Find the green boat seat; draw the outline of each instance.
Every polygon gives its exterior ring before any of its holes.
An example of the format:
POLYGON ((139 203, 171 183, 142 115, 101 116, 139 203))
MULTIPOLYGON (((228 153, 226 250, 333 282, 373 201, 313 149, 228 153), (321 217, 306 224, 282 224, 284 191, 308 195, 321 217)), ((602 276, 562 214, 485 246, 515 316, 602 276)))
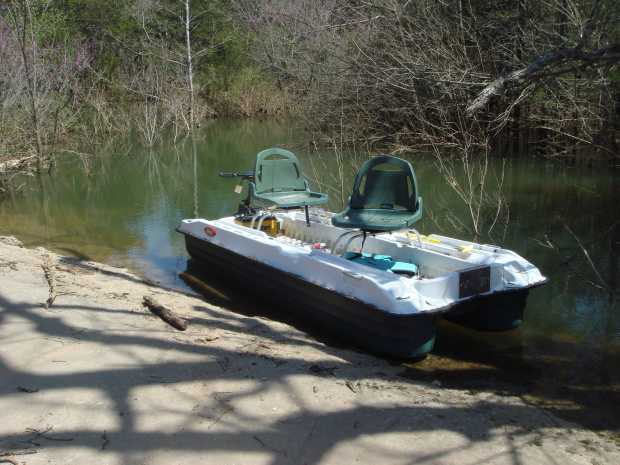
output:
POLYGON ((257 156, 254 174, 254 181, 250 183, 250 195, 252 204, 261 207, 277 206, 279 208, 297 208, 325 204, 328 200, 328 195, 311 191, 301 171, 299 161, 292 152, 278 148, 270 148, 260 152, 257 156))
POLYGON ((393 231, 409 228, 422 217, 422 198, 418 196, 417 183, 411 163, 396 157, 382 155, 375 157, 365 162, 357 173, 349 203, 345 210, 333 216, 332 224, 338 227, 356 229, 371 233, 393 231))

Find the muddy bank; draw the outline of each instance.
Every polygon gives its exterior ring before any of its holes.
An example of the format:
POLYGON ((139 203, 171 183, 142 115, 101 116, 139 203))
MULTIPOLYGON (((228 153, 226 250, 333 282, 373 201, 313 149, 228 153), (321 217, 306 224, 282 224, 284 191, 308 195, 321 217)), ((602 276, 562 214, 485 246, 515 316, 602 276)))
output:
POLYGON ((0 408, 6 421, 0 422, 0 460, 6 457, 18 463, 160 464, 227 463, 260 464, 369 463, 620 464, 620 447, 610 438, 559 418, 525 401, 515 390, 467 389, 433 379, 414 376, 405 368, 371 356, 325 344, 284 323, 229 311, 224 297, 220 306, 192 296, 152 286, 125 270, 59 255, 41 249, 27 250, 10 238, 0 242, 0 408), (188 321, 187 331, 177 331, 142 307, 143 296, 151 296, 188 321))

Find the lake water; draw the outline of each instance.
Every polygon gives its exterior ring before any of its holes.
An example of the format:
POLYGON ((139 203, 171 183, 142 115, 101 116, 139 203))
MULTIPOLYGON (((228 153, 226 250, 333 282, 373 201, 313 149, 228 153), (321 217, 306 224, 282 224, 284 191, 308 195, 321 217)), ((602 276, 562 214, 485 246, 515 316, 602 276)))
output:
MULTIPOLYGON (((490 336, 462 330, 447 324, 441 327, 436 351, 426 361, 405 367, 404 375, 438 381, 453 387, 504 386, 503 380, 524 387, 517 393, 595 428, 620 428, 620 309, 617 298, 620 240, 620 171, 606 166, 590 168, 570 166, 560 162, 514 158, 504 163, 504 193, 509 205, 509 219, 497 223, 489 235, 485 229, 480 240, 512 249, 537 265, 550 280, 549 284, 530 293, 525 322, 521 330, 490 336)), ((338 210, 350 191, 354 167, 363 157, 329 152, 317 154, 297 145, 296 131, 282 124, 270 122, 234 122, 218 121, 202 129, 194 144, 186 140, 147 149, 131 139, 98 148, 93 155, 60 154, 54 176, 24 178, 21 193, 0 203, 0 235, 15 235, 28 246, 44 246, 60 252, 129 268, 163 285, 188 289, 178 275, 186 269, 186 256, 182 236, 174 231, 180 219, 195 216, 214 218, 233 213, 241 197, 233 192, 235 181, 218 177, 218 171, 251 169, 257 151, 276 144, 291 147, 300 156, 306 173, 331 194, 330 209, 338 210)), ((427 215, 418 228, 422 233, 440 232, 446 235, 471 239, 467 209, 439 172, 433 157, 409 155, 416 172, 427 215)), ((489 180, 501 174, 502 160, 492 160, 489 180)))

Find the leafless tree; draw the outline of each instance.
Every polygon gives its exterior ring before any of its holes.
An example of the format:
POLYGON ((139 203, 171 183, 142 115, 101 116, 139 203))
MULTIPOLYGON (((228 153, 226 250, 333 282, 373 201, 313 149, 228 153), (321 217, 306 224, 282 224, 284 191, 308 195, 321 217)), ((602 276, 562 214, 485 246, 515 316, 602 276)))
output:
POLYGON ((8 17, 11 21, 17 40, 22 59, 22 64, 24 71, 24 76, 27 83, 26 87, 30 112, 32 137, 37 155, 38 170, 40 171, 42 166, 44 154, 39 125, 38 92, 38 53, 33 21, 31 5, 29 0, 13 0, 8 11, 8 17))
POLYGON ((191 28, 192 18, 190 4, 190 0, 183 0, 185 11, 185 33, 187 77, 187 81, 189 97, 189 125, 191 131, 195 126, 194 109, 195 105, 193 71, 192 55, 191 28))
MULTIPOLYGON (((72 109, 78 76, 84 69, 89 59, 86 47, 79 43, 52 43, 40 44, 37 40, 37 23, 34 18, 35 3, 30 0, 13 0, 5 6, 4 15, 0 20, 0 90, 0 126, 3 136, 0 148, 0 154, 8 154, 11 158, 25 160, 34 158, 39 171, 50 158, 61 134, 79 118, 72 109)), ((39 9, 46 5, 36 4, 39 9)))
POLYGON ((376 0, 362 2, 298 1, 261 3, 237 0, 237 8, 245 23, 263 34, 254 54, 265 68, 276 74, 282 83, 290 85, 302 101, 307 125, 321 133, 336 134, 341 131, 341 121, 345 122, 347 136, 351 141, 364 138, 372 143, 391 144, 397 149, 420 149, 428 146, 429 139, 443 143, 446 149, 453 147, 449 137, 459 116, 463 114, 481 128, 476 137, 481 145, 487 140, 493 152, 526 150, 530 144, 544 149, 546 154, 564 154, 572 147, 601 145, 601 132, 613 126, 615 103, 620 92, 611 77, 619 62, 618 9, 614 0, 555 0, 490 4, 473 0, 455 2, 376 0))
POLYGON ((334 2, 327 0, 311 2, 305 0, 262 2, 236 0, 239 17, 263 37, 254 51, 255 58, 300 100, 305 125, 311 132, 314 140, 335 141, 348 146, 363 140, 371 150, 388 149, 394 153, 433 153, 437 159, 437 167, 469 213, 469 228, 475 237, 494 228, 509 212, 502 193, 504 172, 490 173, 489 157, 523 153, 532 147, 548 155, 574 155, 579 148, 595 148, 617 157, 600 136, 608 129, 618 127, 615 107, 620 95, 620 86, 611 80, 612 71, 618 69, 618 9, 614 0, 555 0, 490 4, 473 0, 455 2, 379 0, 334 2))

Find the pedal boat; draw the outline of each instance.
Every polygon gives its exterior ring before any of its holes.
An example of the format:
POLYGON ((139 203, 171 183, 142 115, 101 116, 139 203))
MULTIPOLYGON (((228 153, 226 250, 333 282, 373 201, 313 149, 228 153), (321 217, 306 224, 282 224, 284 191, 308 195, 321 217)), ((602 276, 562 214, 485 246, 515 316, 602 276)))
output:
MULTIPOLYGON (((176 230, 184 235, 188 254, 199 264, 277 302, 295 317, 306 320, 319 329, 373 353, 400 359, 422 358, 433 349, 438 319, 442 317, 475 330, 502 331, 516 328, 521 323, 529 290, 545 283, 546 279, 535 266, 514 252, 492 245, 483 245, 433 234, 426 236, 411 228, 368 233, 360 228, 338 226, 354 217, 351 213, 334 214, 316 206, 302 205, 303 210, 270 206, 235 215, 213 220, 199 218, 183 220, 176 230)), ((235 174, 249 179, 255 173, 235 174)))

